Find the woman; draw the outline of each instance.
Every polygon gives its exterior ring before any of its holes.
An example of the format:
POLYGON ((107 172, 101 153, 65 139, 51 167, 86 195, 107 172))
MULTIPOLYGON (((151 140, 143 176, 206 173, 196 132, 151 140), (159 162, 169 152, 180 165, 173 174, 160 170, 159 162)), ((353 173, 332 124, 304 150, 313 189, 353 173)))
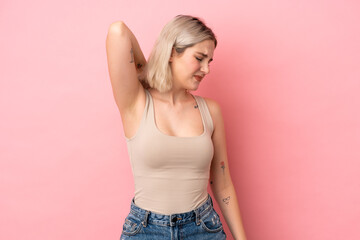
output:
POLYGON ((124 223, 121 239, 227 239, 218 215, 213 208, 211 196, 207 193, 207 185, 209 181, 215 198, 235 239, 246 239, 243 228, 235 191, 231 179, 228 166, 223 119, 219 105, 213 100, 192 95, 189 91, 197 90, 201 82, 209 71, 209 64, 212 60, 217 41, 213 32, 199 19, 191 16, 179 15, 172 20, 163 28, 147 62, 134 35, 122 21, 111 23, 106 42, 109 72, 115 100, 120 112, 135 182, 135 196, 131 203, 131 210, 124 223))

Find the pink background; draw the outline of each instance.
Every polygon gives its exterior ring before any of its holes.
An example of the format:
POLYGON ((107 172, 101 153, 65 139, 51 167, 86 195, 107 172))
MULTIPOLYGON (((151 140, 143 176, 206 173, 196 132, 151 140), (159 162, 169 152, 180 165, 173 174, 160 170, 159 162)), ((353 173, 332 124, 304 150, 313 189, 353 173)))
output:
POLYGON ((198 1, 190 0, 171 2, 167 0, 147 1, 93 1, 74 0, 54 1, 36 0, 32 1, 4 0, 0 6, 0 239, 12 240, 25 239, 59 240, 64 239, 118 239, 133 195, 133 180, 119 113, 112 95, 106 60, 105 40, 109 23, 123 19, 136 35, 147 57, 163 25, 177 14, 191 14, 202 17, 218 36, 219 43, 209 75, 195 94, 209 97, 218 101, 222 107, 226 128, 229 162, 242 213, 243 223, 249 240, 317 240, 360 239, 360 95, 360 27, 360 4, 356 1, 291 1, 287 0, 211 1, 198 1))

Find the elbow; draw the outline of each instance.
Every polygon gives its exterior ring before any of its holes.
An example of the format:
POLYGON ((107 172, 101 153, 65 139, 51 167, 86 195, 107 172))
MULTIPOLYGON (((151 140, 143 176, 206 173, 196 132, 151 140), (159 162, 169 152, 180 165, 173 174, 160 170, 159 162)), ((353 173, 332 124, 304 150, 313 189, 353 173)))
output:
POLYGON ((122 36, 126 33, 127 29, 127 27, 123 21, 118 21, 111 23, 108 30, 108 35, 113 35, 122 36))
POLYGON ((234 189, 234 186, 231 180, 231 179, 225 182, 221 182, 216 184, 215 182, 211 185, 211 189, 214 195, 217 196, 221 196, 225 194, 226 194, 233 189, 234 189))

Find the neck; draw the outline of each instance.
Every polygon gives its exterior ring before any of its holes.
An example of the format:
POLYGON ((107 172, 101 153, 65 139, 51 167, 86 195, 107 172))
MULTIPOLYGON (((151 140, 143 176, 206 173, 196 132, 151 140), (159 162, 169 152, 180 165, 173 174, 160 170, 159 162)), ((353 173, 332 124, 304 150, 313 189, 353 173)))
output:
POLYGON ((189 98, 190 93, 185 89, 183 88, 177 88, 173 86, 171 90, 162 93, 158 91, 155 88, 154 90, 156 93, 158 99, 162 101, 167 103, 172 106, 180 105, 187 101, 189 98))

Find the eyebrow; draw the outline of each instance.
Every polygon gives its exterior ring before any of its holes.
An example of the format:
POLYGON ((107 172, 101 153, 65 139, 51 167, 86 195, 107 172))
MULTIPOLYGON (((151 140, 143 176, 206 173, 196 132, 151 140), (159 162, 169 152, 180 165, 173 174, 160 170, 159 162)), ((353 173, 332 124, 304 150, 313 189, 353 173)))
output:
MULTIPOLYGON (((202 55, 203 57, 207 58, 208 56, 208 55, 201 52, 196 52, 202 55)), ((213 59, 212 57, 209 61, 209 62, 213 61, 213 59)))

